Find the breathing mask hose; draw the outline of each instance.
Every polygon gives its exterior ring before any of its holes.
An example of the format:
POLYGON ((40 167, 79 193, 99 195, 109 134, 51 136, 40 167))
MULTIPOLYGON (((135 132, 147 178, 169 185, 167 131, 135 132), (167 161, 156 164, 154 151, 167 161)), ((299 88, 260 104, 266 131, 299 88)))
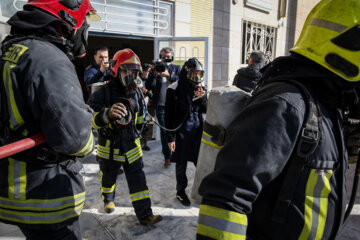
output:
POLYGON ((344 223, 347 220, 350 215, 351 212, 355 202, 358 186, 360 174, 360 155, 358 152, 358 156, 355 171, 354 177, 352 190, 349 203, 345 213, 344 219, 344 223))

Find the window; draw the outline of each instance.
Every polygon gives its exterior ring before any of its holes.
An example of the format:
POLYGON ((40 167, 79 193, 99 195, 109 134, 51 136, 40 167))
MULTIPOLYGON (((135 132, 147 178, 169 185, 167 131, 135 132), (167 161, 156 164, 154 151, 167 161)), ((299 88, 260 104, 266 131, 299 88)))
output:
POLYGON ((120 32, 130 34, 154 36, 173 36, 173 5, 172 3, 156 0, 91 0, 92 4, 97 11, 101 18, 101 22, 90 22, 91 27, 90 30, 108 32, 120 32))
POLYGON ((276 37, 276 28, 269 26, 249 21, 243 19, 243 37, 242 52, 242 56, 241 63, 246 64, 251 52, 255 50, 259 50, 264 52, 266 59, 266 63, 267 63, 273 60, 275 55, 276 37))

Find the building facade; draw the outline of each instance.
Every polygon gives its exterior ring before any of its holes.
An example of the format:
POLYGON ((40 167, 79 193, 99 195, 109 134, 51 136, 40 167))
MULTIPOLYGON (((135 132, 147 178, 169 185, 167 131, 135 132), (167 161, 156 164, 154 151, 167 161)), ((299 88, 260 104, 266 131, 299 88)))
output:
MULTIPOLYGON (((278 56, 287 55, 289 48, 293 46, 300 33, 302 26, 309 11, 320 0, 180 0, 90 0, 102 18, 101 22, 91 23, 89 41, 88 58, 77 63, 80 75, 84 68, 91 63, 93 50, 100 45, 104 45, 110 48, 110 56, 118 50, 127 47, 132 48, 139 56, 142 61, 148 63, 158 58, 159 50, 163 47, 173 47, 175 54, 175 63, 182 65, 189 57, 197 57, 204 64, 206 71, 206 83, 209 88, 231 84, 238 68, 245 66, 250 52, 254 50, 260 50, 264 52, 268 62, 278 56)), ((13 14, 21 9, 26 0, 1 0, 0 5, 0 40, 10 31, 5 21, 13 14)))

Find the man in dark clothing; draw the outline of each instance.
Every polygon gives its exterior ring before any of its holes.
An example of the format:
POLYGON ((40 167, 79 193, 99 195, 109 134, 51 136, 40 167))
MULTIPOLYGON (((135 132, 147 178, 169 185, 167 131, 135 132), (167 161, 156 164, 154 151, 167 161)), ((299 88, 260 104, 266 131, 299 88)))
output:
POLYGON ((233 84, 231 85, 234 85, 243 90, 247 92, 252 92, 254 89, 257 83, 261 77, 261 73, 260 70, 265 64, 265 59, 264 54, 260 51, 253 51, 250 55, 249 59, 248 60, 248 66, 243 68, 238 69, 237 73, 234 78, 233 84))
POLYGON ((29 0, 22 11, 18 11, 7 21, 11 28, 11 33, 2 43, 3 54, 0 61, 1 85, 1 102, 0 113, 1 139, 7 144, 41 133, 45 136, 46 143, 0 160, 0 221, 17 225, 28 239, 82 239, 78 218, 85 202, 85 189, 83 178, 80 173, 81 165, 76 159, 93 152, 94 140, 91 128, 92 110, 85 104, 74 66, 70 60, 77 56, 85 55, 86 40, 88 25, 85 16, 89 14, 93 16, 95 11, 91 6, 89 0, 78 1, 74 0, 62 1, 47 0, 39 1, 29 0))
MULTIPOLYGON (((160 57, 162 61, 166 66, 164 71, 160 72, 156 71, 155 67, 149 77, 146 87, 148 90, 152 90, 153 94, 152 104, 155 110, 156 116, 158 121, 161 126, 165 126, 164 116, 165 114, 165 107, 166 91, 168 86, 172 83, 178 80, 181 68, 180 66, 171 63, 174 59, 174 54, 172 48, 163 48, 160 52, 160 57)), ((164 167, 168 167, 172 163, 170 162, 171 152, 167 143, 167 138, 165 129, 160 128, 160 133, 162 148, 162 152, 164 156, 164 167)))
POLYGON ((125 49, 117 52, 114 56, 112 61, 110 82, 100 86, 98 90, 91 95, 88 102, 90 106, 95 112, 93 119, 93 128, 99 130, 99 138, 97 146, 97 157, 100 166, 101 186, 101 193, 104 204, 104 210, 108 213, 115 211, 115 205, 114 201, 117 176, 121 167, 123 167, 129 188, 130 196, 137 217, 140 223, 145 225, 154 224, 162 220, 162 216, 152 214, 150 195, 146 182, 146 178, 143 170, 142 151, 138 131, 144 123, 144 108, 142 96, 137 88, 136 83, 141 66, 138 56, 130 49, 125 49))
POLYGON ((203 125, 203 119, 202 114, 206 113, 207 101, 206 92, 201 85, 203 81, 204 71, 201 63, 195 58, 190 58, 184 65, 181 70, 179 80, 168 87, 166 98, 165 113, 165 124, 167 129, 177 129, 174 131, 167 131, 167 136, 169 147, 173 153, 171 160, 176 163, 176 176, 177 184, 176 188, 177 192, 176 197, 184 206, 189 206, 190 202, 185 191, 188 182, 186 174, 187 162, 192 162, 196 165, 200 147, 203 125))
POLYGON ((90 92, 91 84, 104 81, 109 80, 109 76, 108 76, 110 72, 109 65, 108 48, 103 46, 99 46, 95 51, 94 58, 94 64, 84 72, 84 79, 86 86, 90 92))
POLYGON ((344 134, 345 114, 350 107, 359 102, 355 89, 359 87, 360 75, 359 33, 360 4, 359 0, 323 0, 309 14, 298 42, 291 50, 291 56, 276 58, 265 70, 260 85, 255 91, 244 109, 234 120, 226 131, 226 137, 224 145, 217 156, 215 170, 204 179, 198 191, 203 197, 200 210, 196 239, 334 239, 343 223, 346 204, 345 173, 349 166, 344 134))

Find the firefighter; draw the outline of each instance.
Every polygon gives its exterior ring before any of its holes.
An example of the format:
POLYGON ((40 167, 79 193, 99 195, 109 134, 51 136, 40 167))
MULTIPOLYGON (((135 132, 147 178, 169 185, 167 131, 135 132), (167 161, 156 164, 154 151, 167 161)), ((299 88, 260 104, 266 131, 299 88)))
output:
POLYGON ((1 95, 2 101, 1 110, 1 138, 5 145, 39 133, 44 135, 46 143, 0 160, 0 221, 18 226, 28 239, 82 239, 78 218, 84 205, 85 193, 83 178, 80 173, 81 163, 76 159, 92 152, 94 142, 91 125, 92 119, 92 110, 84 103, 81 89, 74 66, 70 60, 77 56, 84 56, 88 24, 85 17, 90 15, 95 16, 95 11, 88 0, 79 1, 73 0, 29 0, 22 11, 17 12, 7 21, 11 28, 11 34, 2 41, 1 74, 1 95))
POLYGON ((360 16, 360 2, 356 0, 323 0, 315 6, 308 16, 299 39, 291 51, 291 56, 277 58, 266 68, 261 81, 262 86, 257 88, 246 106, 230 125, 226 132, 225 142, 217 157, 214 172, 207 176, 200 185, 199 192, 203 198, 200 208, 196 239, 334 239, 343 223, 346 203, 345 174, 348 167, 348 155, 345 145, 344 128, 344 109, 356 103, 357 99, 355 88, 360 84, 360 49, 359 45, 360 27, 358 20, 360 16))
POLYGON ((180 72, 179 80, 168 87, 166 96, 165 113, 165 120, 166 128, 171 130, 167 132, 168 146, 173 153, 171 161, 176 162, 176 191, 177 189, 176 197, 181 204, 188 207, 191 203, 185 191, 188 182, 186 174, 187 162, 190 161, 196 166, 201 140, 203 124, 203 119, 202 114, 206 112, 207 99, 206 92, 202 86, 204 74, 203 66, 197 58, 190 58, 184 64, 180 72))
POLYGON ((145 174, 143 170, 142 151, 139 136, 141 127, 144 123, 144 102, 137 86, 136 82, 141 66, 140 60, 136 54, 130 49, 124 49, 115 53, 114 57, 110 63, 110 81, 100 86, 90 97, 88 103, 95 112, 93 119, 93 128, 99 130, 99 135, 97 147, 97 157, 100 166, 101 188, 101 193, 104 204, 104 210, 108 213, 115 211, 115 205, 114 201, 115 197, 116 180, 120 169, 123 167, 126 177, 132 203, 137 217, 140 223, 144 225, 152 225, 162 220, 161 216, 152 214, 150 195, 146 182, 145 174))

